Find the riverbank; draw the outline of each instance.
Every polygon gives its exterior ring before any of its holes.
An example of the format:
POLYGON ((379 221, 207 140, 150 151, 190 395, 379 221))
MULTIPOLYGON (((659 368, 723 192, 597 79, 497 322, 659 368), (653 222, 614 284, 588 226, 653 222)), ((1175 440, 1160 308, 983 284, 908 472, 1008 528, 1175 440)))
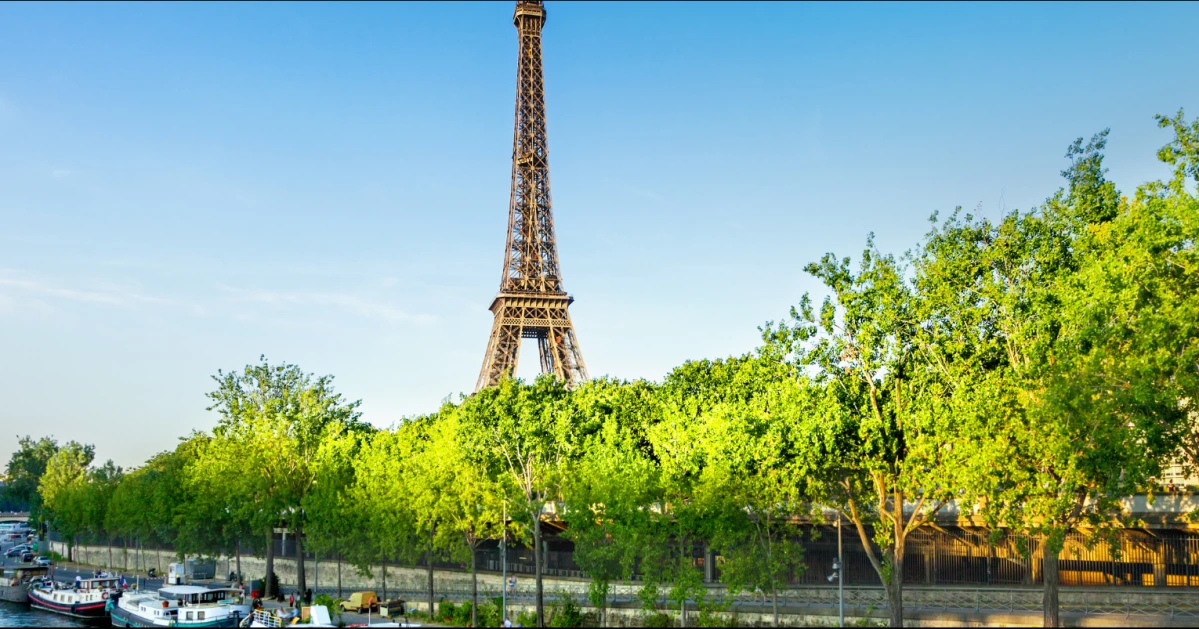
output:
MULTIPOLYGON (((1041 588, 997 587, 984 588, 958 586, 918 587, 904 587, 905 616, 912 626, 1041 626, 1041 588)), ((1122 626, 1193 626, 1199 623, 1199 591, 1186 588, 1150 588, 1104 587, 1061 589, 1062 618, 1066 626, 1093 627, 1122 626)), ((337 595, 339 582, 343 599, 353 591, 370 590, 385 598, 403 597, 411 610, 428 612, 428 571, 424 568, 390 566, 373 565, 366 576, 347 564, 310 561, 306 563, 307 583, 316 592, 337 595)), ((836 586, 793 588, 780 592, 779 612, 787 626, 833 626, 838 620, 838 599, 836 586)), ((178 557, 167 551, 144 551, 140 558, 119 548, 79 545, 75 550, 76 562, 91 566, 123 570, 132 575, 135 564, 162 570, 178 557)), ((679 610, 661 601, 657 612, 644 611, 638 598, 640 583, 613 584, 609 598, 608 626, 639 626, 653 613, 665 614, 677 622, 679 610)), ((715 613, 721 618, 746 626, 774 624, 772 605, 747 593, 731 598, 723 586, 714 585, 707 588, 708 599, 729 601, 725 611, 715 613)), ((884 594, 880 587, 844 587, 846 625, 876 625, 888 618, 884 594)), ((596 613, 587 596, 589 581, 581 578, 544 577, 546 605, 569 598, 583 613, 596 613)), ((471 574, 465 571, 435 569, 433 578, 435 604, 443 600, 457 604, 470 600, 471 574)), ((518 575, 516 592, 509 597, 509 615, 533 610, 535 582, 531 575, 518 575)), ((479 601, 501 597, 504 576, 493 572, 478 573, 479 601)), ((275 558, 275 569, 284 592, 294 591, 297 573, 294 558, 275 558)), ((265 575, 265 559, 243 556, 240 563, 247 580, 265 575)), ((217 576, 228 574, 236 565, 236 558, 218 557, 217 576)), ((67 550, 62 542, 50 542, 52 550, 65 556, 67 550)), ((693 624, 698 614, 693 602, 688 604, 688 616, 693 624)))

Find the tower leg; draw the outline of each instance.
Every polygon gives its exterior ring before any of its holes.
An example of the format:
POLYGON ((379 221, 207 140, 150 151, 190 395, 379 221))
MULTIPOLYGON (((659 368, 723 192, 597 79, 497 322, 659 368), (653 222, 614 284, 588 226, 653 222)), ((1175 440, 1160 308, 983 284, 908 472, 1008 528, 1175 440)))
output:
POLYGON ((519 326, 503 323, 502 311, 496 318, 493 326, 484 360, 476 387, 476 391, 499 382, 504 376, 514 374, 517 368, 521 338, 521 330, 519 326))

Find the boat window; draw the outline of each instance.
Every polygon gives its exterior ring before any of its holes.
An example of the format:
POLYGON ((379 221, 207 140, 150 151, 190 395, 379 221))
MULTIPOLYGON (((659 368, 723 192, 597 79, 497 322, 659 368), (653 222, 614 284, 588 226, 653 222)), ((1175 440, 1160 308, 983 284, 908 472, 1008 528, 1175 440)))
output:
POLYGON ((197 619, 200 620, 204 620, 205 618, 205 613, 204 611, 200 611, 197 615, 197 619))
POLYGON ((193 614, 193 612, 189 611, 186 614, 186 620, 192 620, 194 619, 193 614))

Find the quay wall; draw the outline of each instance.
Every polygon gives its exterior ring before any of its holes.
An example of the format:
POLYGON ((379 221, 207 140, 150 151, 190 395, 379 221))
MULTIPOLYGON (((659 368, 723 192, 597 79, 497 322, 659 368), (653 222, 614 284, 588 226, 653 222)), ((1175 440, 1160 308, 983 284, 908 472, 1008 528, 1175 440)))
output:
MULTIPOLYGON (((139 558, 138 549, 95 545, 76 545, 70 558, 72 562, 105 569, 143 573, 150 567, 165 575, 168 564, 180 561, 174 550, 141 549, 139 558)), ((324 588, 336 587, 339 575, 344 591, 375 590, 381 593, 383 589, 383 564, 370 565, 369 574, 363 574, 350 564, 327 561, 316 562, 309 558, 304 562, 307 586, 324 588)), ((386 587, 388 591, 427 589, 428 573, 426 568, 390 565, 386 566, 386 587)), ((434 569, 434 587, 436 591, 454 591, 471 588, 471 575, 464 571, 434 569)), ((274 561, 274 570, 283 589, 299 583, 295 558, 277 556, 274 561)), ((263 578, 266 572, 266 558, 243 555, 241 559, 241 571, 247 580, 263 578)), ((478 582, 481 594, 490 591, 499 592, 503 579, 501 575, 489 572, 478 572, 478 582)), ((237 567, 236 557, 221 556, 216 558, 216 571, 218 578, 223 578, 237 567)), ((585 584, 586 580, 545 577, 543 582, 547 588, 560 583, 585 584)), ((55 541, 50 543, 50 550, 64 557, 68 557, 68 543, 55 541)), ((532 588, 533 580, 529 575, 520 574, 518 578, 518 589, 532 588)))
MULTIPOLYGON (((913 626, 1040 626, 1041 588, 969 587, 904 587, 905 616, 913 626)), ((1199 623, 1199 592, 1183 589, 1092 587, 1061 590, 1062 615, 1066 626, 1193 626, 1199 623)), ((341 564, 341 587, 345 595, 358 590, 373 590, 389 597, 403 596, 412 610, 427 610, 428 569, 387 565, 386 588, 382 587, 382 565, 373 565, 368 576, 345 563, 341 564)), ((82 544, 73 549, 73 562, 132 574, 153 566, 163 574, 168 564, 179 560, 172 550, 142 549, 140 558, 136 549, 82 544)), ((836 587, 805 587, 780 592, 779 606, 786 625, 834 626, 838 612, 836 587)), ((856 586, 844 588, 846 622, 860 626, 886 622, 885 593, 878 587, 856 586)), ((608 626, 642 626, 645 614, 635 599, 641 585, 625 583, 612 585, 608 626)), ((471 575, 464 571, 434 569, 435 599, 458 603, 470 600, 471 575)), ((741 625, 769 625, 774 623, 770 603, 745 594, 736 597, 736 607, 722 614, 741 625)), ((587 597, 587 579, 547 576, 543 580, 549 606, 553 596, 569 593, 584 612, 595 613, 587 597)), ((338 572, 337 563, 305 561, 308 586, 336 593, 338 572)), ((532 611, 531 599, 536 584, 530 575, 520 574, 511 611, 532 611)), ((276 557, 275 570, 285 593, 297 583, 295 558, 276 557)), ((479 600, 500 595, 504 578, 495 572, 478 573, 479 600)), ((265 574, 265 559, 243 555, 240 566, 247 579, 260 578, 265 574)), ((216 558, 218 579, 236 567, 235 557, 216 558)), ((68 550, 64 542, 50 542, 50 549, 65 557, 68 550)), ((722 585, 708 586, 711 597, 719 598, 725 593, 722 585)), ((677 618, 678 609, 663 611, 677 618)), ((690 608, 688 615, 694 621, 696 610, 690 608)))

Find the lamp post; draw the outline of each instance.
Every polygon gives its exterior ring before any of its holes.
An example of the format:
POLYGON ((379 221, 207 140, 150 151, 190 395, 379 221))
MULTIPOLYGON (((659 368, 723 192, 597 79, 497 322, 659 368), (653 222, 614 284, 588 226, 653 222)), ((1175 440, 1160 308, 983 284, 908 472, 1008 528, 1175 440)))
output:
POLYGON ((501 557, 502 579, 501 587, 502 591, 502 599, 501 626, 507 620, 506 615, 507 578, 506 569, 506 499, 503 503, 503 512, 501 526, 501 557))

